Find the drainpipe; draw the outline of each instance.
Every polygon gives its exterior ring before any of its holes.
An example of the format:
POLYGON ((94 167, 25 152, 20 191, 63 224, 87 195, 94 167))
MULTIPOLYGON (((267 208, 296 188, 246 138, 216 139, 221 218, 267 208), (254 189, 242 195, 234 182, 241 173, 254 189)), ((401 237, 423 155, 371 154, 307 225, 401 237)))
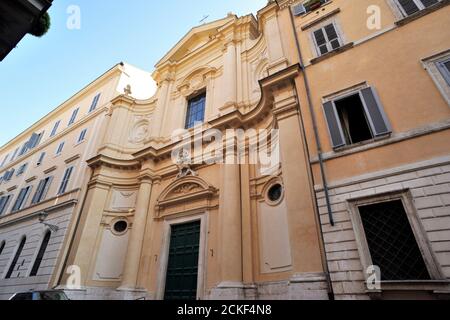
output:
POLYGON ((306 69, 303 62, 303 59, 299 41, 295 26, 294 20, 294 16, 291 7, 289 7, 290 17, 294 35, 296 44, 297 51, 299 56, 300 67, 303 73, 304 82, 310 111, 312 119, 314 133, 317 145, 317 149, 320 167, 322 179, 325 195, 327 208, 330 222, 332 226, 335 226, 334 218, 330 200, 329 191, 325 170, 325 167, 323 157, 323 150, 319 135, 316 117, 313 105, 309 83, 306 72, 306 69))
MULTIPOLYGON (((312 119, 314 133, 317 145, 317 150, 319 161, 326 202, 330 223, 334 228, 335 224, 331 204, 328 185, 325 170, 325 166, 323 158, 323 151, 318 130, 316 117, 313 105, 309 83, 306 72, 306 69, 304 65, 300 44, 296 30, 292 8, 290 5, 288 9, 289 11, 290 19, 295 40, 297 51, 299 58, 300 67, 303 73, 304 83, 307 96, 308 104, 312 119)), ((328 267, 328 259, 326 251, 322 225, 320 215, 320 211, 316 195, 315 197, 319 222, 320 233, 324 247, 324 252, 326 275, 330 293, 329 292, 330 300, 334 300, 334 291, 328 267)), ((299 111, 301 116, 301 110, 300 105, 298 105, 299 111)), ((312 174, 313 187, 314 189, 314 177, 312 174)), ((310 163, 311 170, 312 172, 312 166, 310 163)), ((297 90, 296 85, 295 88, 297 90)))

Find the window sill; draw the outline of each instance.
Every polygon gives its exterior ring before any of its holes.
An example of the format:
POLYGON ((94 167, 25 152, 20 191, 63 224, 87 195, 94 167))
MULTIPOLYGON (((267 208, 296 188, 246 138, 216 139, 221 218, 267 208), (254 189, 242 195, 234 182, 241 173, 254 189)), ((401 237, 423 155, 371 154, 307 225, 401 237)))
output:
POLYGON ((307 30, 320 23, 328 19, 337 14, 341 11, 340 8, 337 8, 327 13, 322 16, 317 18, 317 19, 310 22, 301 27, 302 32, 303 31, 307 30))
POLYGON ((422 17, 440 9, 450 4, 450 0, 444 0, 428 8, 422 10, 404 18, 396 22, 395 24, 400 27, 418 19, 422 17))
POLYGON ((447 293, 445 294, 450 294, 450 280, 427 280, 425 281, 385 281, 381 282, 381 290, 366 290, 366 293, 372 296, 376 297, 380 296, 383 292, 402 291, 425 291, 432 292, 438 294, 447 293))
POLYGON ((331 57, 346 51, 352 48, 353 48, 354 44, 355 43, 351 42, 338 48, 325 54, 315 58, 310 61, 311 64, 315 64, 331 57))
POLYGON ((331 0, 323 4, 319 7, 315 9, 308 12, 307 13, 300 16, 298 16, 298 17, 303 19, 310 16, 314 14, 320 14, 320 11, 324 9, 327 6, 333 3, 333 1, 331 0))
POLYGON ((369 145, 370 145, 379 141, 388 139, 391 137, 391 133, 381 136, 377 137, 370 140, 368 140, 361 142, 336 148, 334 150, 335 153, 339 153, 354 149, 355 149, 369 145))
POLYGON ((86 140, 83 140, 83 141, 75 143, 73 147, 74 148, 75 148, 85 143, 86 140))

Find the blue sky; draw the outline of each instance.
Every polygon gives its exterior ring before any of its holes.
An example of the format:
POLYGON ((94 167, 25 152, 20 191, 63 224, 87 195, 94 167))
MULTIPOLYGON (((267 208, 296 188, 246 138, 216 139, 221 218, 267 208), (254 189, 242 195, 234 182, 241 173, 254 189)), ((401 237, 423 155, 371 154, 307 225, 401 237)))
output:
POLYGON ((192 27, 198 25, 204 16, 209 15, 206 22, 225 17, 229 11, 239 15, 254 13, 266 4, 268 0, 194 0, 190 1, 172 0, 159 1, 145 0, 55 0, 49 12, 52 19, 52 26, 48 34, 41 38, 37 38, 27 35, 19 44, 0 64, 0 88, 1 96, 0 109, 1 113, 0 146, 6 143, 117 63, 123 61, 151 72, 155 63, 192 27), (81 10, 81 30, 70 30, 66 27, 69 16, 67 9, 72 5, 77 5, 81 10))

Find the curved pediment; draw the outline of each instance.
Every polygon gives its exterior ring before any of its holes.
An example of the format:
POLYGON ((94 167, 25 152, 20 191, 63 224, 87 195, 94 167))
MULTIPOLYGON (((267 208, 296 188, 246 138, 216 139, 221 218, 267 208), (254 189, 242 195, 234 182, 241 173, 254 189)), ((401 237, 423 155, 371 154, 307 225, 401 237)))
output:
POLYGON ((157 202, 156 211, 158 217, 165 216, 172 214, 184 212, 190 210, 206 209, 210 206, 211 200, 216 193, 217 195, 217 189, 197 176, 191 176, 178 179, 168 186, 161 194, 157 202))
POLYGON ((208 76, 214 77, 218 71, 216 68, 205 66, 206 67, 201 67, 194 70, 187 76, 183 79, 177 87, 178 91, 184 96, 186 97, 206 87, 206 82, 208 76))

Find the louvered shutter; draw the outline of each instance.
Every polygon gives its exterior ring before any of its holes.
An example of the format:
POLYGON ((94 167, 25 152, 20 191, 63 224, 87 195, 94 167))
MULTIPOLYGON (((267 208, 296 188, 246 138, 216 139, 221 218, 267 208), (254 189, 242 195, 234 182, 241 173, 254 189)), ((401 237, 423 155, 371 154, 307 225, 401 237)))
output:
POLYGON ((43 189, 45 185, 45 180, 41 180, 39 183, 35 193, 32 200, 32 204, 36 204, 40 202, 43 189))
POLYGON ((7 199, 6 195, 5 197, 0 198, 0 215, 2 215, 4 210, 7 199))
POLYGON ((51 137, 55 136, 59 127, 61 121, 60 120, 56 122, 52 130, 50 137, 51 137))
POLYGON ((331 101, 324 103, 323 107, 329 131, 330 136, 332 141, 333 148, 337 148, 346 145, 345 139, 342 130, 337 114, 335 110, 334 103, 331 101))
POLYGON ((31 187, 30 185, 28 188, 27 186, 24 197, 21 207, 22 209, 26 203, 27 202, 30 195, 33 189, 32 185, 31 187))
POLYGON ((19 155, 19 157, 23 155, 28 151, 29 147, 29 141, 27 141, 22 147, 20 151, 18 157, 19 155))
POLYGON ((361 94, 364 102, 364 106, 369 117, 371 127, 373 132, 375 136, 380 136, 385 135, 391 132, 391 128, 386 116, 385 115, 383 107, 374 89, 370 87, 361 90, 361 94))
POLYGON ((424 6, 426 8, 436 4, 440 1, 436 0, 420 0, 424 6))
POLYGON ((7 178, 8 181, 11 180, 15 172, 15 169, 11 169, 9 172, 9 174, 7 178))
POLYGON ((12 196, 10 195, 8 196, 7 196, 6 200, 3 206, 2 214, 5 214, 6 211, 9 206, 12 199, 12 196))
POLYGON ((90 112, 94 111, 96 108, 100 98, 101 94, 97 94, 94 98, 90 108, 90 112))
POLYGON ((442 75, 449 86, 450 86, 450 58, 449 60, 440 62, 437 63, 437 66, 442 75))
POLYGON ((28 149, 32 149, 37 145, 38 137, 39 137, 38 134, 34 133, 33 134, 30 139, 28 143, 28 149))
POLYGON ((41 201, 45 199, 46 199, 47 194, 51 185, 53 181, 53 177, 48 177, 43 189, 41 197, 41 201))
POLYGON ((329 42, 333 50, 338 48, 340 47, 340 43, 338 35, 334 25, 332 24, 325 26, 324 29, 327 35, 328 39, 329 42))
POLYGON ((15 202, 13 207, 12 212, 18 211, 21 204, 23 200, 25 193, 25 191, 27 190, 23 189, 19 192, 19 194, 15 202))
POLYGON ((79 111, 79 108, 78 108, 74 110, 72 114, 71 118, 69 122, 69 125, 72 125, 75 121, 79 111))
POLYGON ((63 180, 60 186, 58 193, 60 195, 64 193, 65 193, 66 190, 73 170, 73 167, 67 169, 64 175, 63 180))
POLYGON ((420 9, 413 0, 398 0, 398 2, 403 9, 406 14, 408 16, 413 14, 419 11, 420 9))
POLYGON ((328 52, 327 43, 323 30, 324 29, 320 29, 318 30, 317 30, 313 33, 317 46, 318 49, 321 55, 322 55, 328 52))
POLYGON ((38 166, 42 164, 44 160, 44 158, 46 154, 44 151, 40 156, 37 163, 38 166))
POLYGON ((293 12, 295 16, 299 16, 305 13, 306 13, 306 9, 304 5, 302 4, 298 4, 293 7, 293 12))

